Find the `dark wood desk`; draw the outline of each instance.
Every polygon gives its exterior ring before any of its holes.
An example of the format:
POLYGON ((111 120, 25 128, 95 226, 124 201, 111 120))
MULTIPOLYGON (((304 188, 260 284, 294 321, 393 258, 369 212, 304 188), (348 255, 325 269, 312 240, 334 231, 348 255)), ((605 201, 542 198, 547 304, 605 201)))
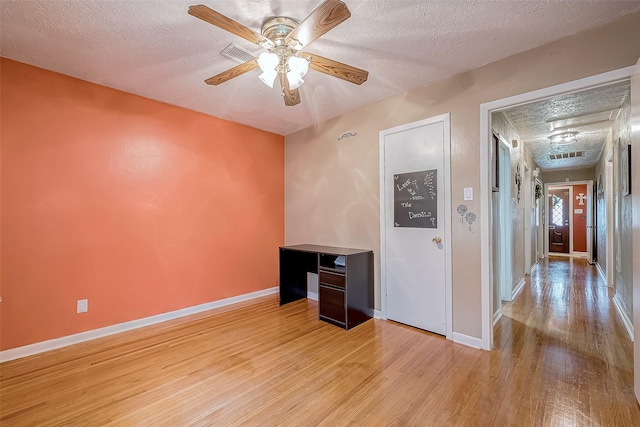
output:
POLYGON ((280 246, 279 261, 280 306, 307 297, 307 272, 318 274, 318 299, 319 319, 347 329, 356 326, 372 317, 374 300, 373 291, 373 252, 366 250, 314 245, 306 245, 280 246))

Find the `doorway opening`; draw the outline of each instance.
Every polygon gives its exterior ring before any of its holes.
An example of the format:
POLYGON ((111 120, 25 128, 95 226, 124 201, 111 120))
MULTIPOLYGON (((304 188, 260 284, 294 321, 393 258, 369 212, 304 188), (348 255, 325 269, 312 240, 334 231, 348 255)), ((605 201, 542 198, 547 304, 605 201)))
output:
MULTIPOLYGON (((481 259, 482 273, 481 277, 482 287, 482 348, 489 350, 493 347, 493 326, 495 311, 495 272, 494 245, 499 244, 494 235, 493 225, 495 203, 491 185, 493 173, 491 159, 493 154, 492 133, 492 114, 510 108, 534 102, 546 100, 561 95, 570 95, 582 91, 614 84, 629 80, 633 71, 633 66, 613 71, 531 92, 487 103, 481 105, 481 139, 480 143, 481 157, 480 167, 481 177, 481 191, 485 196, 481 198, 481 259)), ((521 177, 513 176, 511 181, 517 185, 518 191, 512 193, 512 197, 517 199, 521 196, 520 191, 521 177)), ((532 203, 532 209, 543 218, 548 215, 548 209, 534 208, 532 203)), ((570 125, 558 123, 556 119, 556 129, 560 130, 564 126, 570 125)), ((553 180, 541 179, 540 181, 554 182, 553 180)), ((541 247, 538 238, 537 248, 541 247)))

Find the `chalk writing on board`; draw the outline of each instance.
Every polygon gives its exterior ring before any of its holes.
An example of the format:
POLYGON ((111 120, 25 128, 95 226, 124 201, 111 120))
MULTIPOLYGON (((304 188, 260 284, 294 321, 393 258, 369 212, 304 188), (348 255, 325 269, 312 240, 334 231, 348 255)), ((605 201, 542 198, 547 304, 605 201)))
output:
POLYGON ((437 170, 427 170, 398 174, 394 174, 394 226, 399 227, 422 228, 437 228, 437 170))

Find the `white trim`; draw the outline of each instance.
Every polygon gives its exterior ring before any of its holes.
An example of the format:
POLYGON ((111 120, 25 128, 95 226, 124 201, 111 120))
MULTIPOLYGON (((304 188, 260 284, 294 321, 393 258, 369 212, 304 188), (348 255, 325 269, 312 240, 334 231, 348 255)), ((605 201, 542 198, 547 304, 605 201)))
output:
POLYGON ((382 311, 377 310, 373 310, 373 318, 375 319, 379 319, 386 320, 386 318, 382 316, 382 311))
POLYGON ((618 294, 615 294, 612 300, 617 313, 627 332, 630 338, 631 342, 634 342, 634 328, 632 320, 623 308, 619 299, 618 294))
POLYGON ((532 275, 539 267, 539 261, 536 261, 531 267, 530 271, 530 275, 532 275))
POLYGON ((452 340, 456 343, 464 345, 470 347, 478 349, 482 349, 482 340, 478 338, 473 337, 462 334, 461 333, 453 332, 452 336, 452 340))
POLYGON ((525 279, 524 277, 520 279, 520 280, 516 287, 514 289, 512 295, 512 300, 516 300, 515 299, 517 296, 523 289, 525 285, 525 279))
POLYGON ((481 104, 480 109, 480 198, 481 210, 480 214, 481 244, 480 250, 481 258, 481 307, 482 349, 490 350, 493 345, 493 327, 491 265, 492 267, 490 232, 490 213, 491 191, 489 178, 490 170, 489 164, 491 144, 491 112, 547 98, 557 95, 574 92, 584 89, 608 84, 629 79, 633 73, 634 65, 624 68, 569 82, 501 99, 481 104))
POLYGON ((144 318, 117 324, 88 331, 6 350, 0 352, 0 361, 4 362, 76 344, 126 331, 143 327, 226 306, 247 301, 279 292, 279 287, 274 287, 258 291, 181 309, 144 318))
POLYGON ((313 300, 318 301, 318 293, 310 291, 307 291, 307 298, 313 300))
POLYGON ((381 289, 381 318, 387 319, 387 306, 386 299, 387 291, 385 257, 386 240, 385 197, 385 151, 384 147, 386 135, 435 123, 443 122, 443 154, 444 198, 444 242, 450 242, 444 245, 445 261, 445 305, 446 339, 453 340, 452 279, 452 260, 451 245, 452 241, 451 220, 451 174, 450 170, 451 154, 450 113, 440 115, 387 129, 379 131, 379 169, 380 191, 380 263, 381 273, 380 277, 381 289))
POLYGON ((503 316, 502 309, 500 308, 494 313, 493 318, 493 322, 492 324, 494 327, 501 318, 503 316))
POLYGON ((596 264, 597 270, 600 276, 603 280, 606 286, 608 287, 608 284, 606 274, 599 263, 596 262, 596 264))

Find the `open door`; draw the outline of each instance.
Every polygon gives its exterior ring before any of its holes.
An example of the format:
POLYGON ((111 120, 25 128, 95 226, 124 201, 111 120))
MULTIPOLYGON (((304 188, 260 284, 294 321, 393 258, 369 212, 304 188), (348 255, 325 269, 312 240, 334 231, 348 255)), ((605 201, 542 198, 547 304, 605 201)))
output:
POLYGON ((597 216, 595 211, 597 202, 596 186, 594 186, 592 181, 587 184, 587 192, 588 196, 587 201, 587 207, 586 211, 587 215, 587 250, 588 262, 591 264, 595 264, 597 259, 597 246, 596 242, 597 216))

